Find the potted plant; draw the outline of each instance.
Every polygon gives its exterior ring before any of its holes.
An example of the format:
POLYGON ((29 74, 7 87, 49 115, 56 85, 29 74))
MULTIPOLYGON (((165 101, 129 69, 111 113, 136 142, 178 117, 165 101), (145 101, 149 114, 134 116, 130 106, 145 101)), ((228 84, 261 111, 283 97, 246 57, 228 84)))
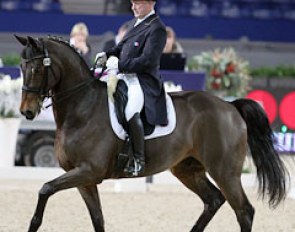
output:
POLYGON ((20 121, 20 114, 18 109, 20 103, 21 91, 22 79, 20 78, 14 80, 8 75, 0 75, 0 148, 1 146, 0 153, 0 167, 12 167, 14 164, 14 159, 15 153, 16 143, 20 121))
POLYGON ((224 50, 216 49, 212 51, 207 51, 193 57, 192 58, 189 63, 188 66, 190 70, 199 71, 205 71, 206 75, 206 89, 211 92, 219 96, 223 97, 227 96, 240 97, 244 97, 249 89, 249 83, 250 79, 249 70, 249 62, 239 57, 238 56, 233 48, 225 48, 224 50))

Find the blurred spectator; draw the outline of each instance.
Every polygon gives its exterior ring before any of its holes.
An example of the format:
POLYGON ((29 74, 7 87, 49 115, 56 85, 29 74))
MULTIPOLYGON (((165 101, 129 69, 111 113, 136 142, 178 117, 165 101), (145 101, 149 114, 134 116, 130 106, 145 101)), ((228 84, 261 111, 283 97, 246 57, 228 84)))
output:
POLYGON ((167 34, 167 38, 165 47, 163 51, 163 53, 183 53, 183 49, 179 42, 176 39, 176 35, 174 31, 171 27, 166 27, 167 34))
POLYGON ((185 55, 182 47, 178 41, 176 40, 176 36, 174 30, 170 27, 166 27, 167 36, 166 43, 165 48, 164 46, 163 52, 161 57, 160 68, 162 70, 181 70, 181 71, 185 70, 186 64, 186 55, 185 55))
POLYGON ((91 62, 91 48, 88 42, 87 41, 89 34, 86 24, 80 22, 80 23, 75 24, 72 28, 70 36, 70 44, 75 47, 84 59, 88 66, 90 67, 92 63, 91 62))
POLYGON ((118 29, 117 35, 113 38, 109 40, 104 43, 103 48, 102 50, 104 51, 108 50, 116 45, 122 40, 126 33, 127 32, 130 21, 128 21, 126 22, 120 26, 119 31, 118 29))

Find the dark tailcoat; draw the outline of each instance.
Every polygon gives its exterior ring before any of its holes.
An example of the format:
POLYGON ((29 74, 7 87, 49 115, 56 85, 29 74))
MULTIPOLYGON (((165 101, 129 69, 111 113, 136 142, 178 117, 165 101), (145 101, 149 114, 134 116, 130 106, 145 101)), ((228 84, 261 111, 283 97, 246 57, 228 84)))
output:
POLYGON ((160 60, 161 55, 166 42, 166 30, 164 25, 157 15, 154 13, 134 28, 135 19, 130 22, 129 30, 121 42, 116 46, 106 52, 107 56, 115 56, 119 58, 119 71, 122 73, 136 73, 138 77, 140 84, 144 94, 145 105, 144 108, 146 117, 149 124, 154 125, 167 125, 167 114, 165 97, 165 93, 162 80, 159 72, 160 60))

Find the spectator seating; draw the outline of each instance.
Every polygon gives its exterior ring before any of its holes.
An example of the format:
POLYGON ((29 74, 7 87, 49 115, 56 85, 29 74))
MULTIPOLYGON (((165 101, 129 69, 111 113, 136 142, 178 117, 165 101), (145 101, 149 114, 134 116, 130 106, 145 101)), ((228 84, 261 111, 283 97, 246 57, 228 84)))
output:
POLYGON ((58 0, 2 0, 1 3, 0 9, 6 11, 27 11, 46 12, 61 12, 61 9, 60 4, 58 0))
MULTIPOLYGON (((295 20, 295 0, 161 0, 156 4, 159 14, 167 16, 189 16, 207 18, 205 17, 226 18, 242 18, 265 19, 280 19, 295 20)), ((125 0, 99 0, 77 1, 70 2, 72 1, 61 0, 61 2, 58 0, 0 0, 0 10, 9 11, 26 11, 62 13, 62 8, 66 9, 70 6, 74 7, 76 10, 69 11, 65 10, 65 13, 77 13, 100 14, 109 13, 104 10, 98 10, 99 7, 103 9, 106 7, 105 4, 117 5, 130 4, 125 0)), ((110 14, 116 14, 113 10, 110 14)))
POLYGON ((169 16, 176 15, 187 15, 199 17, 213 17, 236 18, 276 19, 288 19, 295 20, 295 0, 162 0, 157 3, 157 7, 160 14, 169 16))

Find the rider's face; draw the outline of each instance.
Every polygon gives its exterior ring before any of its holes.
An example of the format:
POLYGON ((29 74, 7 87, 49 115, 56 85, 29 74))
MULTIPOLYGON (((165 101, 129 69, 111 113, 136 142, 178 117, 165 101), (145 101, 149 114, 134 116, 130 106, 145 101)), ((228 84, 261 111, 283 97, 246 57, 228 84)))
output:
POLYGON ((153 1, 139 0, 131 0, 132 7, 131 8, 133 12, 135 17, 140 19, 143 18, 151 12, 154 6, 154 2, 153 1))

